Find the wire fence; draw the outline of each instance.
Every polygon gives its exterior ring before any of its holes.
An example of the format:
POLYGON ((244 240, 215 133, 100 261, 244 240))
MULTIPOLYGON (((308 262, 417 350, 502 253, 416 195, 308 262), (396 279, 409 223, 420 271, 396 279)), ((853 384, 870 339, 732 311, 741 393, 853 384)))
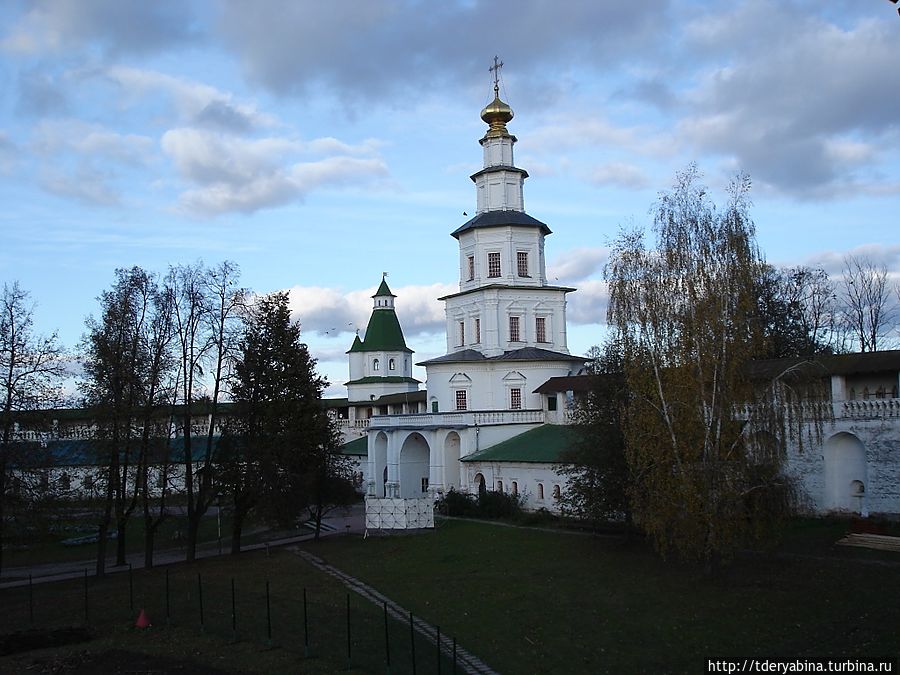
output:
POLYGON ((246 642, 287 651, 302 671, 304 663, 327 669, 416 674, 474 672, 458 658, 456 640, 410 614, 401 617, 386 601, 379 606, 321 575, 293 580, 282 570, 252 563, 268 556, 247 557, 241 568, 195 564, 122 572, 98 578, 85 571, 82 578, 49 583, 30 578, 28 585, 0 590, 0 632, 3 636, 1 655, 16 652, 16 635, 24 636, 19 642, 28 647, 25 635, 39 630, 46 634, 76 626, 88 628, 95 635, 130 627, 135 631, 171 631, 184 636, 192 634, 221 640, 224 644, 246 642))

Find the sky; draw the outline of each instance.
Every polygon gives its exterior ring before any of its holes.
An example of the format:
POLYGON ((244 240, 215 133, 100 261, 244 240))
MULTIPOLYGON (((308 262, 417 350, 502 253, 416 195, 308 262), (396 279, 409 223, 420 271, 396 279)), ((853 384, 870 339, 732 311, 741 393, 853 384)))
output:
POLYGON ((57 332, 65 347, 75 350, 100 293, 113 283, 115 268, 137 265, 163 274, 170 264, 232 260, 242 269, 241 284, 259 293, 290 289, 292 309, 333 396, 346 395, 347 351, 356 329, 365 330, 375 289, 386 271, 408 344, 420 361, 446 353, 443 307, 437 298, 458 289, 458 248, 450 233, 475 213, 475 190, 469 176, 481 168, 482 107, 492 99, 490 66, 496 54, 503 60, 501 96, 515 111, 516 164, 531 175, 525 183, 525 210, 554 230, 545 243, 550 281, 576 287, 568 306, 570 352, 582 354, 604 337, 606 297, 603 269, 610 243, 623 228, 649 226, 659 192, 671 186, 676 172, 696 161, 712 194, 722 202, 727 181, 739 171, 750 174, 758 241, 770 264, 819 266, 838 277, 846 254, 864 255, 900 274, 900 15, 888 0, 767 0, 622 2, 618 0, 466 0, 439 2, 420 0, 161 0, 6 0, 0 8, 0 283, 16 281, 33 296, 37 331, 57 332))

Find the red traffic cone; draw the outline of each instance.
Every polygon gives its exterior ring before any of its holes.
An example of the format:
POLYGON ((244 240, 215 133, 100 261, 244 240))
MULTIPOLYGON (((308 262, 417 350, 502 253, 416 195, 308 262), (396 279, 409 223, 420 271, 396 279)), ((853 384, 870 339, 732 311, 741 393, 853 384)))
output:
POLYGON ((148 616, 146 614, 143 608, 140 611, 135 624, 136 627, 142 629, 147 628, 151 626, 148 616))

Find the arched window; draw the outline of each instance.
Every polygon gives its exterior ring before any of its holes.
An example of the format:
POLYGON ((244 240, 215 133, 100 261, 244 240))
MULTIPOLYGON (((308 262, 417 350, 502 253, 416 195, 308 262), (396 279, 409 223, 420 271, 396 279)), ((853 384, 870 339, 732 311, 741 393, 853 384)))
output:
POLYGON ((378 371, 380 367, 379 359, 375 358, 372 363, 373 367, 373 371, 378 371))
POLYGON ((394 370, 396 369, 396 365, 395 358, 394 360, 393 358, 389 360, 389 370, 393 371, 394 370))
POLYGON ((514 496, 518 494, 518 488, 517 481, 512 481, 511 486, 511 492, 514 496))
POLYGON ((497 491, 501 493, 503 493, 503 484, 501 480, 498 480, 497 483, 497 491))
POLYGON ((473 479, 473 483, 475 488, 479 493, 484 490, 485 484, 485 480, 483 474, 479 473, 476 473, 473 479))
POLYGON ((558 485, 554 485, 553 490, 553 498, 557 500, 560 498, 561 493, 560 486, 558 485))
POLYGON ((544 487, 542 483, 538 483, 538 497, 539 501, 544 499, 544 487))

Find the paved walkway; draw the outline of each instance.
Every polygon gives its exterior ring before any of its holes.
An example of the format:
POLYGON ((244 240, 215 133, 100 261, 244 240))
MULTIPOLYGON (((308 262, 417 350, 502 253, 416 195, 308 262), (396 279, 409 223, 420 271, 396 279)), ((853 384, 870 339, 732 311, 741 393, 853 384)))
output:
MULTIPOLYGON (((313 554, 298 548, 292 548, 294 552, 319 570, 338 579, 348 588, 379 607, 386 607, 389 614, 398 621, 405 622, 409 620, 411 612, 365 583, 358 579, 341 571, 313 554)), ((465 672, 471 675, 498 675, 488 665, 466 650, 456 645, 455 649, 457 665, 465 672)), ((437 644, 436 628, 419 618, 413 616, 413 625, 416 631, 433 645, 437 644)), ((440 638, 440 649, 449 658, 453 657, 454 643, 452 638, 442 634, 440 638)))

